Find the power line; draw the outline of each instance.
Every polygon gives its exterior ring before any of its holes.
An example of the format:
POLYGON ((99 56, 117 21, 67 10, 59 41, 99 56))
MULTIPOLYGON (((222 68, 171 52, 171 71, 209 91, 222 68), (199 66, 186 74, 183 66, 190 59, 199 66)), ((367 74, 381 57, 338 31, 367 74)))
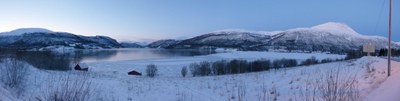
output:
POLYGON ((382 1, 381 6, 379 11, 378 20, 377 18, 374 30, 374 34, 378 33, 377 32, 377 29, 379 25, 381 20, 382 14, 384 7, 385 3, 386 5, 386 0, 380 0, 382 1))

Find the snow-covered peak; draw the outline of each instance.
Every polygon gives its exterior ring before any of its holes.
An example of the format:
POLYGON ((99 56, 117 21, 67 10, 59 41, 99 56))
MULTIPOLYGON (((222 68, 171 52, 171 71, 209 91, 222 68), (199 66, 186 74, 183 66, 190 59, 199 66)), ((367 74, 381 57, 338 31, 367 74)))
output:
POLYGON ((243 33, 252 33, 257 34, 270 35, 274 35, 282 32, 284 31, 253 31, 242 29, 222 29, 224 30, 219 30, 211 32, 211 33, 218 34, 228 34, 243 33))
POLYGON ((395 42, 395 44, 400 45, 400 40, 399 42, 395 42))
POLYGON ((21 35, 27 33, 42 32, 50 33, 54 31, 52 31, 47 29, 41 28, 21 28, 19 29, 13 30, 9 32, 4 32, 0 33, 0 35, 14 36, 21 35))
POLYGON ((357 35, 358 33, 352 29, 352 28, 347 25, 343 23, 333 22, 329 22, 322 24, 312 27, 311 28, 311 29, 320 30, 332 31, 340 33, 355 34, 357 35))
POLYGON ((150 44, 150 42, 142 41, 123 41, 119 43, 132 43, 137 44, 142 46, 146 46, 146 45, 150 44))

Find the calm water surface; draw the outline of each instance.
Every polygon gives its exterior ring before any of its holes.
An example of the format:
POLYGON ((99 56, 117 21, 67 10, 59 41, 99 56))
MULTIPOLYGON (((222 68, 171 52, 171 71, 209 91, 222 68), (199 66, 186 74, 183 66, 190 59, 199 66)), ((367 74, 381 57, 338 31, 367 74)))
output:
POLYGON ((14 57, 22 61, 24 61, 36 67, 41 69, 52 70, 70 70, 72 66, 78 63, 95 62, 110 61, 133 60, 157 59, 165 58, 184 57, 212 54, 216 52, 214 52, 203 50, 192 50, 178 49, 174 50, 160 49, 137 49, 134 48, 130 49, 116 49, 94 50, 77 50, 60 52, 48 51, 1 51, 0 57, 14 57))

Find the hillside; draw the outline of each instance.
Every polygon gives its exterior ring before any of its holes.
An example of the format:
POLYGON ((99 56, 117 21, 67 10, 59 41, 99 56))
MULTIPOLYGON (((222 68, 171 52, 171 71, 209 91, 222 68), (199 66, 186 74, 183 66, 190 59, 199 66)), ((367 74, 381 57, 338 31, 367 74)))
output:
POLYGON ((65 32, 54 32, 49 30, 37 28, 25 28, 23 29, 19 29, 8 32, 6 32, 0 33, 0 48, 7 49, 32 49, 36 50, 36 49, 40 50, 44 49, 65 48, 69 49, 73 48, 78 49, 93 49, 114 48, 118 48, 122 46, 116 41, 116 40, 109 37, 103 36, 83 36, 65 32))
MULTIPOLYGON (((185 49, 190 48, 190 49, 213 48, 235 48, 241 50, 251 50, 260 51, 275 50, 298 51, 316 51, 339 52, 344 52, 344 51, 360 49, 361 46, 365 44, 371 43, 375 45, 376 49, 385 48, 387 47, 387 40, 385 37, 377 36, 370 36, 359 34, 346 24, 333 22, 330 22, 315 26, 308 28, 299 28, 291 29, 284 31, 265 32, 261 31, 232 30, 227 30, 217 31, 194 37, 189 39, 183 40, 174 44, 169 43, 162 47, 173 49, 185 49)), ((399 48, 399 44, 393 44, 393 47, 399 48)), ((161 44, 159 40, 156 44, 161 44)))

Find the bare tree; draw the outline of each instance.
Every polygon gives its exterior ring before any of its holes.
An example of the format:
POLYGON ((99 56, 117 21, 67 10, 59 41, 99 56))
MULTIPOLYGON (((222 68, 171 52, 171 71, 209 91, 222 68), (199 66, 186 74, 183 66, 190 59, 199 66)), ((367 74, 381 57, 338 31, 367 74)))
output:
POLYGON ((245 86, 244 82, 240 84, 239 84, 237 89, 237 93, 238 101, 245 101, 246 93, 246 84, 245 86))
POLYGON ((317 89, 321 95, 323 100, 328 101, 355 101, 360 100, 360 96, 358 90, 356 76, 354 75, 349 74, 345 74, 341 73, 340 69, 336 69, 338 70, 331 70, 326 73, 324 74, 326 75, 322 75, 320 79, 316 80, 317 88, 317 89))
POLYGON ((158 69, 157 69, 156 65, 152 64, 148 65, 147 64, 146 72, 147 74, 146 75, 150 77, 153 77, 157 75, 157 73, 158 69))
POLYGON ((181 72, 181 73, 184 78, 187 74, 187 66, 183 66, 185 67, 182 67, 181 72))
POLYGON ((91 92, 92 85, 91 81, 87 75, 72 76, 72 74, 66 74, 61 76, 57 79, 54 79, 54 82, 53 87, 49 87, 45 93, 45 94, 40 97, 36 97, 37 100, 42 101, 87 101, 91 99, 91 94, 93 94, 93 92, 91 92))
POLYGON ((28 71, 28 67, 27 63, 16 60, 18 59, 13 58, 9 58, 9 59, 4 60, 3 66, 0 71, 1 71, 1 74, 0 74, 2 78, 1 78, 4 85, 10 88, 15 90, 18 95, 24 90, 24 89, 26 78, 28 74, 27 69, 28 71))

